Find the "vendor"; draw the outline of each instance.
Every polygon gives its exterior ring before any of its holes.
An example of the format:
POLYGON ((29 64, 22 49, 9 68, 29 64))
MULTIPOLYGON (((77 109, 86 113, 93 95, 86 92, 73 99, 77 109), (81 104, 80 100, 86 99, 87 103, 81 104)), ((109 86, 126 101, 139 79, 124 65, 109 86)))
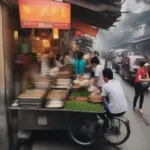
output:
POLYGON ((46 49, 43 53, 42 57, 41 58, 41 75, 43 76, 47 76, 49 73, 50 66, 50 62, 49 51, 47 50, 46 49))
POLYGON ((90 58, 91 60, 94 56, 94 53, 92 52, 90 52, 90 58))
POLYGON ((51 50, 49 54, 50 60, 50 64, 53 68, 55 65, 55 56, 53 51, 51 50))
POLYGON ((72 52, 70 51, 69 53, 65 53, 64 58, 64 63, 65 65, 70 64, 74 64, 74 60, 72 56, 72 52))
POLYGON ((75 63, 75 73, 78 75, 83 75, 85 72, 86 62, 87 61, 83 60, 84 53, 82 52, 78 52, 77 56, 77 60, 76 58, 74 65, 75 63))
POLYGON ((96 51, 94 51, 94 57, 97 57, 99 60, 99 53, 96 51))
POLYGON ((93 57, 91 60, 91 64, 94 72, 94 86, 98 87, 98 89, 99 87, 101 91, 101 88, 104 83, 102 72, 104 68, 100 63, 99 59, 97 57, 93 57))
POLYGON ((88 61, 90 59, 90 55, 87 51, 84 55, 84 59, 88 61))
POLYGON ((63 62, 63 55, 61 54, 57 54, 56 57, 56 67, 60 68, 64 67, 63 62))

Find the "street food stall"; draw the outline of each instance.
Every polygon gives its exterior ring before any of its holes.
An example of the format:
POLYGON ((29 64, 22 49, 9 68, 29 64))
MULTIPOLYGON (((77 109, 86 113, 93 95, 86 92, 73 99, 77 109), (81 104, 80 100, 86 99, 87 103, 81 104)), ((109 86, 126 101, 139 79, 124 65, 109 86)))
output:
MULTIPOLYGON (((55 79, 50 77, 46 79, 46 78, 39 77, 36 81, 33 81, 34 85, 32 89, 28 89, 24 92, 18 95, 18 96, 10 108, 10 109, 19 111, 18 112, 19 121, 18 119, 19 127, 19 129, 25 130, 46 129, 67 129, 67 125, 70 118, 70 113, 67 112, 73 112, 98 113, 102 113, 104 110, 102 105, 98 105, 102 102, 99 97, 95 98, 95 102, 99 103, 97 104, 91 103, 89 96, 91 92, 88 91, 86 87, 90 86, 92 82, 92 79, 87 80, 87 79, 81 81, 81 79, 80 78, 80 82, 82 82, 84 86, 82 86, 79 84, 73 84, 72 75, 72 74, 66 76, 66 73, 63 77, 64 70, 61 74, 61 71, 55 79), (54 113, 58 117, 53 117, 55 116, 54 113), (41 122, 43 119, 43 123, 41 122), (60 73, 61 76, 59 76, 60 73), (51 81, 54 80, 56 81, 51 81)), ((66 67, 62 69, 64 69, 68 67, 67 65, 66 67)), ((75 79, 74 82, 76 81, 75 79)))
MULTIPOLYGON (((38 1, 33 2, 29 1, 19 0, 20 16, 22 31, 25 28, 38 28, 31 31, 31 37, 21 41, 19 52, 17 52, 15 63, 15 70, 16 68, 15 76, 17 80, 20 74, 20 84, 17 88, 22 87, 16 93, 15 99, 9 107, 11 111, 15 111, 17 115, 18 133, 18 140, 25 134, 31 135, 33 130, 68 130, 68 126, 73 117, 81 113, 88 114, 94 114, 103 113, 104 111, 101 99, 101 97, 97 95, 97 97, 93 98, 89 98, 91 92, 88 91, 88 87, 92 84, 92 79, 87 79, 91 77, 84 76, 79 79, 78 83, 73 82, 78 77, 74 75, 74 65, 67 65, 58 69, 58 68, 52 65, 52 62, 48 61, 49 56, 53 55, 54 60, 55 62, 56 53, 62 53, 62 51, 56 52, 54 47, 58 47, 60 50, 58 43, 56 41, 65 33, 64 30, 70 30, 70 4, 65 3, 51 2, 45 0, 42 4, 43 6, 49 5, 49 9, 44 9, 40 6, 42 2, 38 1), (49 19, 48 16, 44 18, 40 16, 47 15, 56 16, 56 12, 59 17, 54 17, 51 21, 50 19, 51 24, 48 23, 49 19), (48 73, 43 73, 43 63, 48 62, 49 67, 44 66, 44 71, 48 73), (37 15, 33 18, 34 15, 38 13, 39 10, 41 10, 39 16, 37 15), (30 12, 32 7, 35 11, 30 12), (29 45, 31 45, 31 49, 29 49, 29 45), (43 21, 47 22, 42 24, 43 21), (27 6, 28 3, 31 6, 27 6), (47 11, 49 11, 49 15, 47 11), (51 28, 53 29, 46 29, 51 28)), ((19 83, 15 80, 16 85, 19 83)))
POLYGON ((41 77, 36 77, 36 81, 32 81, 33 86, 18 95, 15 100, 10 107, 9 107, 11 111, 17 111, 19 133, 31 135, 34 130, 67 130, 70 123, 75 116, 83 114, 87 116, 94 114, 103 114, 104 110, 102 102, 100 95, 94 95, 90 97, 91 92, 87 89, 92 83, 92 79, 85 76, 75 79, 77 77, 73 73, 73 66, 65 66, 63 70, 58 73, 57 77, 53 78, 49 77, 45 78, 41 77))

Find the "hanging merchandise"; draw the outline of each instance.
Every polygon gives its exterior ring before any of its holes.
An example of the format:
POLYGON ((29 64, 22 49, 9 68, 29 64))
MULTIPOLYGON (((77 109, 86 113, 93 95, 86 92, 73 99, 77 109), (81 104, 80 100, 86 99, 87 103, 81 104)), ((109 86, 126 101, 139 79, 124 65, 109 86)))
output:
POLYGON ((59 39, 59 30, 56 28, 54 28, 53 31, 53 39, 59 39))
POLYGON ((42 32, 41 35, 44 39, 45 38, 49 35, 45 32, 42 32))
POLYGON ((83 33, 79 31, 76 31, 75 34, 75 36, 80 37, 84 34, 83 33))
POLYGON ((17 40, 18 38, 18 31, 14 31, 14 39, 17 40))
POLYGON ((50 46, 50 41, 46 39, 44 39, 43 42, 43 47, 45 48, 49 48, 50 46))

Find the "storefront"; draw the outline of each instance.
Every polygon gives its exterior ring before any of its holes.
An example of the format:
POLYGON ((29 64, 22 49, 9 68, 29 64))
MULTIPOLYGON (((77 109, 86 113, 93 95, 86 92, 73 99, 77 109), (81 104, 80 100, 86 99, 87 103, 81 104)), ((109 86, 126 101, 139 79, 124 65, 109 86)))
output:
MULTIPOLYGON (((112 16, 108 14, 109 17, 105 20, 105 14, 98 11, 89 10, 89 3, 83 8, 78 4, 72 4, 73 11, 74 11, 72 16, 81 20, 90 22, 90 24, 86 23, 82 24, 80 21, 80 26, 76 25, 72 31, 68 31, 71 27, 70 20, 66 22, 61 18, 61 24, 53 24, 54 26, 53 28, 51 24, 38 24, 41 26, 33 26, 35 25, 32 19, 35 21, 33 16, 29 18, 31 22, 30 27, 28 23, 21 19, 21 28, 20 25, 18 10, 16 3, 14 7, 3 2, 0 5, 0 57, 1 55, 0 64, 0 70, 1 74, 0 79, 0 133, 1 141, 0 149, 7 150, 13 147, 15 143, 17 138, 17 134, 21 130, 38 130, 49 129, 53 130, 62 129, 66 129, 70 118, 70 104, 66 105, 64 109, 51 109, 43 107, 38 108, 34 108, 20 107, 20 105, 13 105, 17 97, 17 95, 22 93, 25 86, 27 86, 28 78, 31 74, 27 72, 30 68, 37 70, 34 66, 38 66, 37 63, 32 64, 29 59, 31 55, 29 56, 25 55, 28 53, 36 54, 36 59, 40 58, 44 50, 48 50, 52 55, 56 55, 57 51, 63 53, 66 49, 66 45, 68 49, 73 45, 73 49, 76 49, 74 42, 72 45, 71 40, 73 39, 74 33, 71 32, 75 29, 93 36, 96 36, 97 29, 93 28, 92 26, 102 27, 106 29, 112 25, 116 18, 120 16, 120 10, 117 6, 118 15, 109 20, 112 16), (89 19, 87 16, 81 15, 82 10, 86 13, 90 14, 89 19), (101 19, 94 19, 95 15, 103 20, 99 22, 96 22, 101 19), (60 36, 60 40, 58 40, 58 35, 60 36), (29 29, 20 29, 23 28, 31 28, 29 29), (23 61, 23 65, 21 64, 23 61)), ((89 113, 95 113, 99 110, 103 113, 103 106, 100 110, 98 105, 93 104, 93 108, 97 110, 91 110, 91 105, 86 103, 86 108, 89 113)), ((66 8, 62 8, 62 16, 69 18, 66 8)), ((61 14, 57 14, 57 9, 54 9, 53 12, 57 17, 53 18, 55 20, 61 14)), ((60 5, 67 6, 67 11, 70 4, 59 3, 60 8, 62 6, 60 5)), ((50 14, 44 9, 41 15, 50 14)), ((110 12, 115 13, 114 8, 110 6, 110 12)), ((85 96, 88 97, 89 92, 85 91, 83 97, 85 96)), ((25 7, 24 10, 28 13, 29 9, 25 7)), ((79 105, 74 104, 73 100, 73 104, 77 109, 79 105)), ((73 112, 79 112, 82 110, 73 110, 73 112)), ((35 57, 31 57, 32 63, 35 57)), ((79 97, 82 95, 76 95, 73 97, 79 97)), ((27 0, 25 3, 31 1, 27 0)), ((93 5, 96 7, 97 3, 93 5)), ((36 8, 35 11, 39 11, 36 8)))

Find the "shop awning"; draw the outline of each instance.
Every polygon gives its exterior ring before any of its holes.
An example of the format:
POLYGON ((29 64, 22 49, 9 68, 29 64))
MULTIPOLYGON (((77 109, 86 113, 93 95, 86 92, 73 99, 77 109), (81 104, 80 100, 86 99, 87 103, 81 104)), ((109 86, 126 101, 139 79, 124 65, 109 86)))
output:
POLYGON ((87 9, 99 12, 107 10, 114 12, 119 12, 121 7, 119 6, 121 5, 114 5, 116 6, 111 5, 111 2, 110 5, 106 3, 103 2, 105 1, 97 0, 93 1, 87 0, 65 0, 63 1, 68 2, 75 5, 85 8, 87 8, 87 9))
POLYGON ((72 22, 72 26, 71 27, 82 32, 94 37, 96 37, 98 29, 95 27, 90 26, 89 24, 85 23, 82 21, 77 20, 73 20, 72 22))
MULTIPOLYGON (((101 0, 63 0, 63 2, 67 2, 72 4, 72 19, 76 19, 76 18, 83 21, 85 23, 91 25, 89 26, 94 26, 98 28, 108 29, 110 27, 114 24, 121 15, 121 2, 122 0, 101 0)), ((6 3, 6 1, 14 8, 18 9, 18 0, 4 0, 6 3)))

